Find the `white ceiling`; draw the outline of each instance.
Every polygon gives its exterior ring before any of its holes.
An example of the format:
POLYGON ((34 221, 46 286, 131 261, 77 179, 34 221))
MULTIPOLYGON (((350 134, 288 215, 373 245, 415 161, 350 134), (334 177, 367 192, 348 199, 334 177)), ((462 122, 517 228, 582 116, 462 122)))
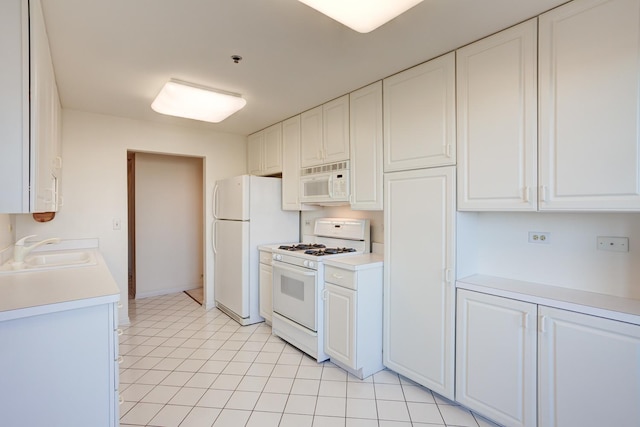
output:
POLYGON ((63 107, 130 118, 204 127, 223 132, 248 134, 363 86, 527 19, 565 2, 567 0, 426 0, 399 17, 368 34, 354 32, 296 0, 42 0, 57 81, 63 107), (149 106, 163 85, 170 77, 241 94, 247 99, 247 107, 219 124, 210 124, 158 115, 149 106), (235 65, 230 57, 236 53, 245 59, 235 65))

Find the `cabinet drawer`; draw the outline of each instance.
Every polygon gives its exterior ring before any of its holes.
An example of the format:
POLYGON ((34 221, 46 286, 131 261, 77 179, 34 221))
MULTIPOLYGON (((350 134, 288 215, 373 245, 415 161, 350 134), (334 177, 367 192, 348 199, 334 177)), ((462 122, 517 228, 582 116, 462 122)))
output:
POLYGON ((268 251, 259 251, 260 256, 259 254, 260 263, 267 264, 269 264, 270 266, 272 259, 272 253, 268 251))
POLYGON ((355 277, 355 272, 342 269, 330 266, 325 266, 325 281, 331 283, 347 288, 351 289, 356 290, 357 288, 355 277))

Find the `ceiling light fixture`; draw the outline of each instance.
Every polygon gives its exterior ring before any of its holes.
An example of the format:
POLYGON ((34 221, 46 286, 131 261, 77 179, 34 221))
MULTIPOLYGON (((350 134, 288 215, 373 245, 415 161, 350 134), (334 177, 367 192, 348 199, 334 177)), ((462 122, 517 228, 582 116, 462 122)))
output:
POLYGON ((368 33, 403 13, 424 0, 298 0, 301 2, 313 8, 335 20, 356 31, 362 33, 368 33))
POLYGON ((241 109, 246 105, 246 100, 237 94, 222 91, 174 79, 169 79, 151 105, 152 109, 158 113, 191 119, 215 123, 220 122, 241 109))

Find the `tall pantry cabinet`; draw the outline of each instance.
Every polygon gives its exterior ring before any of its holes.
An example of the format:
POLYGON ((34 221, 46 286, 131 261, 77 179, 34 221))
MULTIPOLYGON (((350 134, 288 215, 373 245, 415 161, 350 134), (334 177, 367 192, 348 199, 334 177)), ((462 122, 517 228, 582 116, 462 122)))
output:
POLYGON ((384 284, 383 362, 385 366, 426 387, 450 399, 454 399, 455 269, 455 217, 456 205, 455 162, 455 58, 453 52, 383 80, 384 140, 384 249, 385 253, 384 284))
POLYGON ((0 175, 0 213, 9 213, 58 211, 62 161, 60 152, 61 110, 45 25, 40 0, 3 0, 0 4, 0 55, 3 60, 0 88, 2 95, 0 102, 0 175))
POLYGON ((385 366, 426 387, 450 399, 454 399, 454 392, 455 264, 455 166, 442 167, 386 173, 384 178, 385 202, 384 216, 385 234, 383 361, 385 366))

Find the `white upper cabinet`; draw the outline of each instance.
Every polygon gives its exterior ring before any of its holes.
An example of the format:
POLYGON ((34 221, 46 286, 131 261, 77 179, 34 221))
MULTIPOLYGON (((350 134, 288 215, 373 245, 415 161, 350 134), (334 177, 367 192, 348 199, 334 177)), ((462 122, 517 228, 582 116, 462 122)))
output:
POLYGON ((640 56, 640 0, 576 0, 539 16, 539 109, 540 113, 539 166, 539 210, 608 210, 613 211, 640 210, 640 146, 639 142, 640 120, 639 96, 640 56))
POLYGON ((349 94, 341 97, 302 113, 301 118, 301 168, 347 160, 349 159, 349 94))
POLYGON ((301 129, 300 140, 300 163, 301 167, 306 167, 323 163, 322 158, 323 139, 322 106, 318 106, 310 110, 301 113, 300 118, 301 129))
POLYGON ((331 163, 340 161, 349 160, 349 95, 345 95, 323 105, 323 158, 322 163, 331 163))
POLYGON ((462 48, 456 51, 458 180, 458 210, 535 211, 537 205, 537 20, 533 19, 462 48))
POLYGON ((387 172, 445 165, 454 165, 456 161, 455 114, 455 54, 452 52, 387 78, 383 80, 384 102, 384 171, 387 172))
POLYGON ((253 134, 248 137, 248 152, 247 157, 249 174, 256 175, 270 175, 282 173, 282 124, 278 123, 263 130, 253 134))
POLYGON ((382 110, 382 81, 375 83, 350 93, 350 156, 351 190, 351 208, 357 210, 383 210, 383 156, 382 123, 383 119, 382 110))
POLYGON ((62 162, 60 148, 61 110, 45 25, 39 0, 7 0, 0 3, 0 55, 3 59, 2 71, 0 109, 0 132, 2 139, 0 146, 0 213, 8 213, 58 211, 60 197, 59 193, 62 162))
POLYGON ((262 151, 264 143, 264 131, 259 131, 259 132, 249 135, 247 143, 247 151, 248 173, 252 175, 261 175, 262 169, 262 151))
POLYGON ((59 199, 58 188, 59 175, 62 161, 60 150, 60 105, 47 35, 40 1, 30 1, 30 46, 31 106, 31 151, 36 154, 32 159, 33 168, 31 178, 34 195, 34 204, 31 210, 35 212, 49 212, 58 210, 59 199))
POLYGON ((304 205, 300 203, 300 150, 301 128, 301 116, 297 115, 282 122, 282 209, 295 211, 320 209, 321 207, 313 205, 304 205))
POLYGON ((282 172, 282 123, 278 123, 272 126, 271 126, 264 130, 264 140, 263 163, 264 175, 270 175, 280 173, 282 172))

